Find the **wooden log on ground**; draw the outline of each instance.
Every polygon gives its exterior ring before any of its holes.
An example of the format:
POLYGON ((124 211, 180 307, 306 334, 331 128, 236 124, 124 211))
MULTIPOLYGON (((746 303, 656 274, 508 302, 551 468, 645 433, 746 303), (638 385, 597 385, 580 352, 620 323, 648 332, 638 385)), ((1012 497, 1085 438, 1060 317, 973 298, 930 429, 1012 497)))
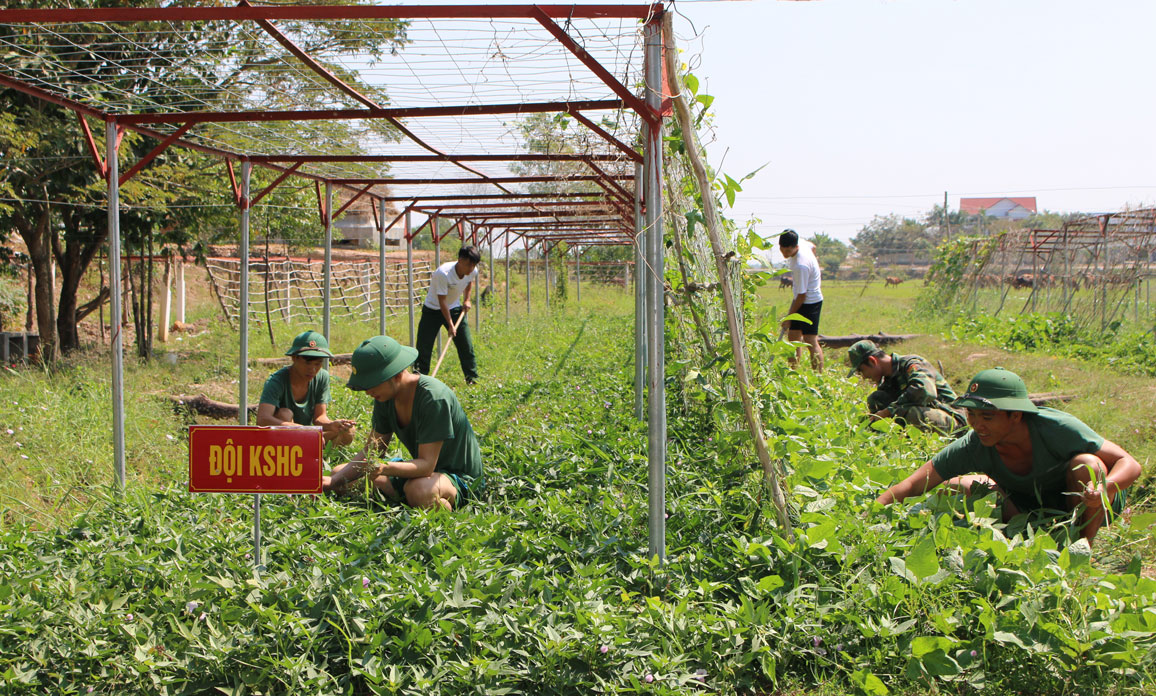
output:
MULTIPOLYGON (((267 358, 256 358, 250 359, 251 363, 264 365, 269 364, 287 364, 291 361, 288 355, 283 357, 267 358)), ((330 364, 349 364, 351 357, 351 353, 345 353, 343 354, 336 354, 330 360, 330 364)))
POLYGON ((888 345, 922 337, 922 334, 915 334, 893 335, 882 333, 871 335, 860 335, 856 334, 844 336, 819 336, 819 341, 822 346, 832 348, 841 348, 848 347, 861 340, 870 340, 881 346, 888 345))
MULTIPOLYGON (((188 409, 195 413, 213 418, 238 420, 239 416, 238 405, 214 400, 202 394, 197 396, 181 395, 169 396, 175 410, 188 409)), ((258 407, 257 404, 251 404, 248 409, 251 415, 255 416, 258 407)))
POLYGON ((1063 402, 1067 402, 1077 397, 1075 394, 1066 394, 1050 392, 1045 393, 1029 394, 1029 399, 1037 406, 1044 406, 1052 403, 1063 402))

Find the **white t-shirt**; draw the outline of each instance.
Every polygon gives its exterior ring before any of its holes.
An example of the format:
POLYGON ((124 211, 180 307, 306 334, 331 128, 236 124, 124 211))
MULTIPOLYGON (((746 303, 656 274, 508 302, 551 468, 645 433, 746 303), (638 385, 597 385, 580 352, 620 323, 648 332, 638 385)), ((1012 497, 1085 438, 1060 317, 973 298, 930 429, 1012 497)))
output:
POLYGON ((446 295, 447 305, 450 309, 460 306, 459 297, 464 290, 478 275, 477 266, 467 277, 459 277, 456 270, 457 260, 444 263, 436 269, 432 275, 429 290, 423 306, 440 311, 439 295, 446 295))
POLYGON ((792 274, 793 291, 795 295, 805 294, 804 304, 810 304, 821 302, 823 298, 821 291, 821 270, 812 246, 800 241, 798 252, 787 261, 792 274))

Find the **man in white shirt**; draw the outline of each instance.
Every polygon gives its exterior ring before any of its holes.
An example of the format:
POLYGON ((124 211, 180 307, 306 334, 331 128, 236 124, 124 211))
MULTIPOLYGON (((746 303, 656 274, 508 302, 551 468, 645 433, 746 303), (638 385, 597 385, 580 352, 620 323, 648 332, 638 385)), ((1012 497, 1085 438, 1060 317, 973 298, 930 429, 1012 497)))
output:
MULTIPOLYGON (((822 373, 824 362, 823 352, 818 340, 818 334, 823 298, 821 291, 821 270, 812 246, 808 243, 805 248, 800 246, 798 235, 793 229, 785 229, 779 239, 779 248, 792 273, 793 299, 787 314, 799 314, 810 321, 790 320, 784 321, 782 325, 790 341, 801 341, 807 344, 813 368, 822 373)), ((803 353, 800 347, 790 365, 796 366, 803 353)))
POLYGON ((467 321, 463 319, 455 329, 454 324, 463 313, 468 312, 471 306, 469 299, 473 280, 478 276, 477 267, 481 258, 480 251, 473 246, 463 246, 459 252, 457 260, 442 264, 432 274, 430 287, 423 306, 416 339, 417 358, 415 364, 416 371, 421 374, 430 374, 430 358, 435 341, 442 326, 446 327, 455 344, 466 382, 473 385, 478 379, 477 366, 467 321))

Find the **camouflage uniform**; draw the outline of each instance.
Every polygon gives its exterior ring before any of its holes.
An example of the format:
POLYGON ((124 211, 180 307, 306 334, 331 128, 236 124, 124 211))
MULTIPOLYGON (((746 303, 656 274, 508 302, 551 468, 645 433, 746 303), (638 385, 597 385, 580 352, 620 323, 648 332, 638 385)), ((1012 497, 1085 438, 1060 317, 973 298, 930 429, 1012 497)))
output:
POLYGON ((966 425, 966 417, 961 412, 950 407, 950 403, 958 397, 945 380, 928 361, 917 355, 903 356, 892 354, 892 375, 884 378, 878 389, 868 397, 867 404, 872 413, 886 408, 890 410, 894 418, 922 429, 934 429, 944 432, 951 432, 966 425))

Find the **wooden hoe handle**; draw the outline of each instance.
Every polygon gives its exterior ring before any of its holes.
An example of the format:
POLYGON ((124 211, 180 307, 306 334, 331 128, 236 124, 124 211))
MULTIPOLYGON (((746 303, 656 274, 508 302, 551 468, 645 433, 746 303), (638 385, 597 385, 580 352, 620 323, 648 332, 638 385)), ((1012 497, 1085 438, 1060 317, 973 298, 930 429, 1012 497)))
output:
MULTIPOLYGON (((436 364, 430 375, 431 377, 435 377, 448 351, 450 345, 452 341, 447 340, 443 347, 436 364)), ((453 325, 455 331, 467 313, 463 310, 453 325)))

